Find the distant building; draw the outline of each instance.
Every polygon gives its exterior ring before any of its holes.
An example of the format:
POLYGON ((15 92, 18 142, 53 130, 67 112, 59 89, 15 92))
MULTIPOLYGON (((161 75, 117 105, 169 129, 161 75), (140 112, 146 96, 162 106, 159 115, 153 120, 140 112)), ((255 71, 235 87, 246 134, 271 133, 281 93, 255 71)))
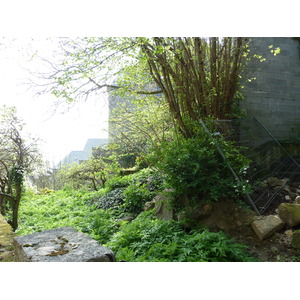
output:
POLYGON ((92 156, 92 152, 93 148, 97 148, 97 147, 106 145, 108 143, 108 139, 88 139, 83 150, 79 151, 71 151, 59 164, 60 166, 66 164, 71 164, 74 162, 80 163, 83 161, 87 160, 92 156))

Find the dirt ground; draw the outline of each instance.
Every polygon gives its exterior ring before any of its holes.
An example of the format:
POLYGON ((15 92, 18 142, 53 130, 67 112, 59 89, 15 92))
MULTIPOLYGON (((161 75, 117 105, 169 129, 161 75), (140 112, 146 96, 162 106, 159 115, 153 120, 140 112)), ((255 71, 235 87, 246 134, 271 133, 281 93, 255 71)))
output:
POLYGON ((280 232, 276 233, 271 237, 265 240, 261 241, 258 238, 251 227, 252 222, 256 216, 255 212, 242 205, 237 204, 234 200, 226 200, 214 203, 210 216, 200 221, 201 225, 207 226, 211 231, 219 231, 221 230, 229 236, 234 238, 239 242, 245 244, 249 247, 249 252, 260 261, 265 262, 293 262, 300 261, 300 251, 291 247, 291 230, 288 228, 283 228, 280 232))

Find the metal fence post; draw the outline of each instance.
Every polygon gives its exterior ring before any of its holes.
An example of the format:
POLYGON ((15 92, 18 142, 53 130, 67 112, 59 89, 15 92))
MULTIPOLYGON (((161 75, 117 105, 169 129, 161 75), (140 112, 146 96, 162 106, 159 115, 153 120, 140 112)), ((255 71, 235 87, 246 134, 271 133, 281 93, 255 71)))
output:
MULTIPOLYGON (((205 131, 212 137, 217 150, 226 164, 229 169, 231 173, 239 184, 241 181, 239 177, 237 175, 226 158, 222 150, 219 146, 217 140, 213 138, 213 136, 210 132, 205 124, 201 118, 200 121, 200 122, 205 131)), ((259 211, 249 195, 247 194, 243 194, 243 195, 258 215, 261 215, 259 211)))

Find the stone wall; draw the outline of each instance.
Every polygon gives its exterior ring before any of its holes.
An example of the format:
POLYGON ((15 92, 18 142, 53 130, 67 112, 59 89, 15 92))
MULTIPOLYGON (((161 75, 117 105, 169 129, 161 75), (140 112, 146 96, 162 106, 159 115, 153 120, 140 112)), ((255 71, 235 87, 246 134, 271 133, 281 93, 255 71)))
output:
POLYGON ((295 141, 300 135, 300 68, 299 43, 296 39, 285 37, 265 37, 252 38, 250 45, 252 55, 255 54, 262 55, 266 60, 262 62, 256 59, 249 62, 244 73, 243 78, 257 78, 250 82, 243 80, 245 101, 241 102, 241 107, 245 109, 247 113, 247 119, 253 119, 253 116, 257 117, 277 139, 295 141), (269 46, 273 44, 273 48, 280 47, 281 53, 275 56, 270 51, 269 46))

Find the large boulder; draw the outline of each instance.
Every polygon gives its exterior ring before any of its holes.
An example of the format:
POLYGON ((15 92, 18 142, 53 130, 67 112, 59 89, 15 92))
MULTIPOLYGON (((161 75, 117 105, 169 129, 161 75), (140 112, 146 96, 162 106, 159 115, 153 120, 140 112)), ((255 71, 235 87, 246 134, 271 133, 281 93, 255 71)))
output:
POLYGON ((300 224, 300 204, 282 203, 278 206, 278 214, 281 219, 285 222, 286 222, 288 226, 293 227, 300 224))
POLYGON ((300 230, 296 230, 293 232, 291 244, 294 248, 299 249, 300 249, 300 230))
POLYGON ((13 242, 15 250, 15 261, 20 262, 106 262, 115 261, 115 255, 110 249, 102 246, 96 241, 89 237, 85 234, 78 231, 71 227, 62 227, 64 228, 59 228, 22 236, 15 237, 13 242))
POLYGON ((157 217, 158 218, 164 220, 170 220, 174 219, 174 209, 172 206, 172 198, 173 200, 172 194, 173 190, 164 190, 162 193, 157 195, 153 200, 153 201, 155 204, 155 214, 157 217))
POLYGON ((285 225, 284 221, 280 219, 277 215, 270 215, 268 216, 260 217, 253 221, 251 225, 253 230, 259 238, 261 240, 267 239, 267 238, 271 236, 276 232, 282 229, 285 225))

